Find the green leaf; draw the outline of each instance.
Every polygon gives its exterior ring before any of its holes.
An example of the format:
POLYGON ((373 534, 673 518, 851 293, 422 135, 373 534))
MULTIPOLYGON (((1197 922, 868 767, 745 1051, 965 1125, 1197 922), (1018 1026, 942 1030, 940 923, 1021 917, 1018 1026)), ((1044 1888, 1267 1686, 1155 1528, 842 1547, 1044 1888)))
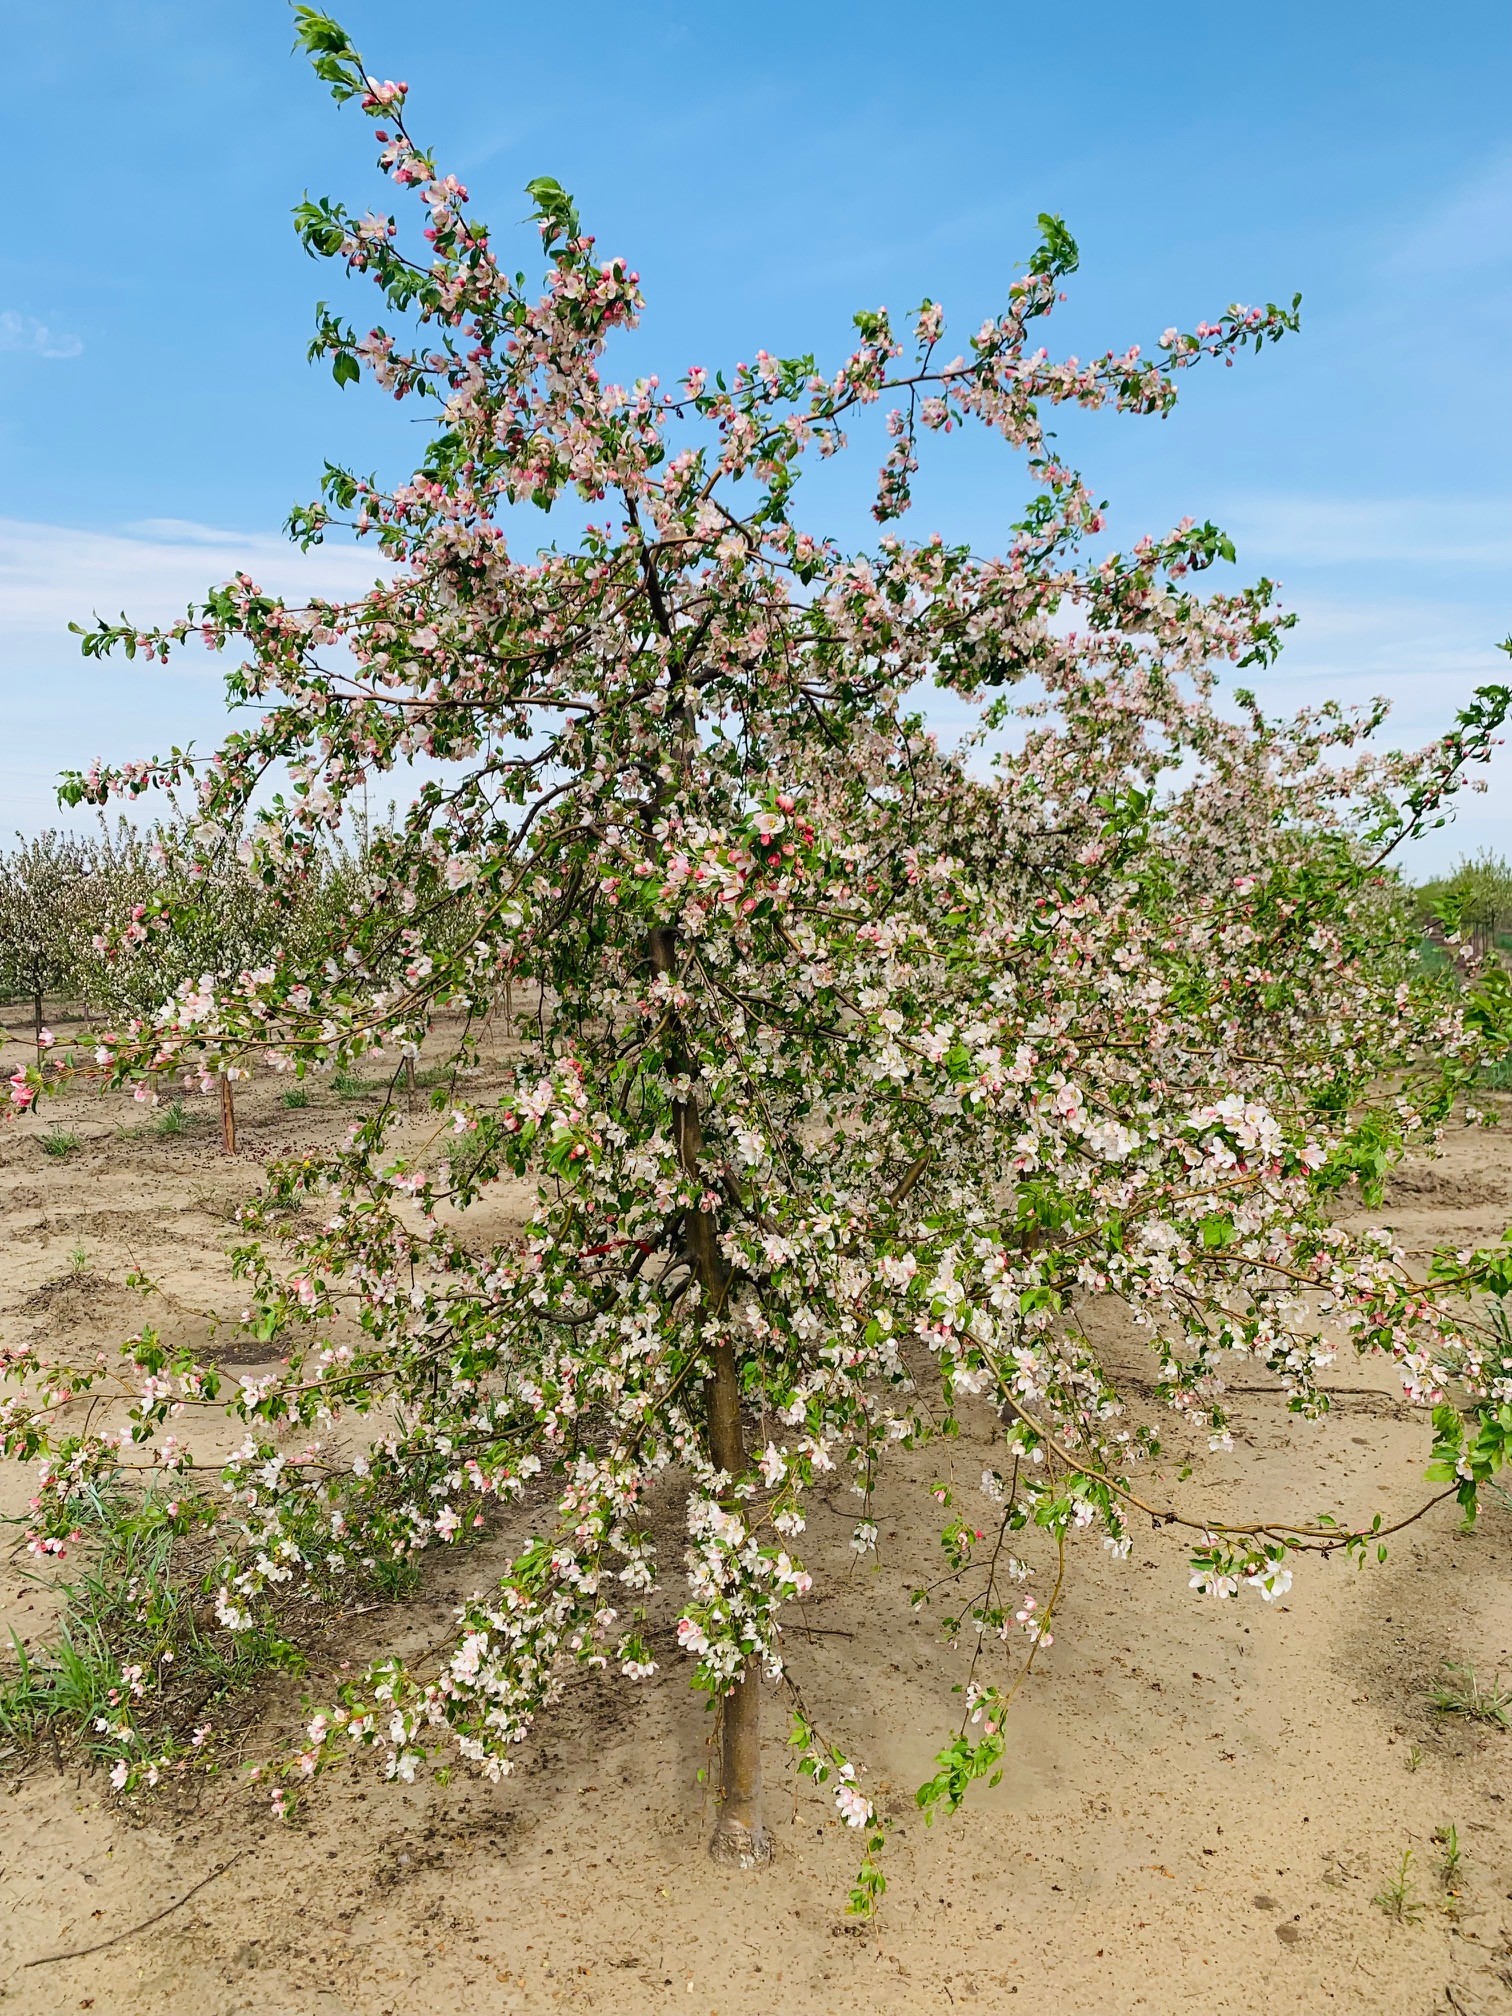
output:
POLYGON ((1057 278, 1066 276, 1076 271, 1079 265, 1079 248, 1059 214, 1039 213, 1037 220, 1043 239, 1030 258, 1030 271, 1057 278))
POLYGON ((347 34, 333 18, 308 5, 298 5, 294 8, 296 41, 311 54, 348 55, 353 54, 347 34))
POLYGON ((553 177, 536 177, 526 185, 525 191, 535 206, 533 214, 536 221, 546 227, 543 236, 544 248, 551 253, 559 243, 573 240, 580 236, 581 229, 578 211, 572 199, 553 177))

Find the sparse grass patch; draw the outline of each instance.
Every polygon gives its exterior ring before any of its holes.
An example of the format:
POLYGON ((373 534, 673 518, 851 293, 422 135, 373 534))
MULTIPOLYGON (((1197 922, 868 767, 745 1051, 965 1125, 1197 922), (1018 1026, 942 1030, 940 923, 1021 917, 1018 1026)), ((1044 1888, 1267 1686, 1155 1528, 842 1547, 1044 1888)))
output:
POLYGON ((176 1099, 158 1113, 153 1123, 156 1131, 161 1135, 169 1137, 180 1136, 189 1130, 190 1118, 182 1100, 176 1099))
POLYGON ((371 1082, 348 1070, 338 1070, 333 1075, 331 1082, 334 1090, 343 1097, 351 1097, 362 1096, 374 1089, 371 1082))
MULTIPOLYGON (((0 1644, 0 1753, 23 1759, 43 1745, 61 1762, 72 1758, 108 1768, 118 1789, 148 1789, 191 1767, 216 1770, 215 1744, 241 1730, 266 1702, 265 1682, 277 1674, 303 1675, 308 1665, 304 1632, 327 1621, 295 1593, 264 1610, 250 1628, 232 1632, 219 1622, 215 1608, 218 1502, 152 1490, 142 1497, 119 1490, 91 1490, 78 1509, 80 1571, 59 1585, 41 1574, 32 1577, 61 1596, 61 1613, 50 1643, 28 1649, 12 1631, 8 1656, 0 1644)), ((382 1602, 404 1603, 423 1588, 423 1565, 413 1557, 377 1558, 359 1582, 382 1602)), ((339 1597, 349 1604, 356 1584, 343 1580, 339 1597)), ((337 1592, 319 1585, 328 1600, 337 1592)))
POLYGON ((195 1753, 194 1733, 224 1702, 270 1670, 302 1670, 303 1656, 292 1642, 265 1627, 234 1634, 217 1625, 206 1588, 193 1572, 198 1536, 155 1495, 133 1507, 121 1496, 96 1494, 79 1517, 88 1566, 62 1586, 63 1608, 56 1638, 45 1650, 29 1650, 11 1633, 12 1671, 0 1681, 0 1739, 23 1751, 45 1740, 112 1769, 120 1783, 156 1782, 156 1773, 195 1753))
POLYGON ((1454 970, 1454 962, 1448 952, 1441 946, 1432 940, 1425 937, 1419 941, 1417 950, 1419 959, 1424 968, 1431 973, 1437 973, 1454 970))
POLYGON ((1441 1713, 1454 1714, 1504 1730, 1512 1726, 1512 1688, 1502 1687, 1500 1674, 1490 1683, 1483 1682, 1469 1665, 1448 1664, 1446 1680, 1430 1690, 1428 1698, 1432 1706, 1441 1713))
POLYGON ((296 1086, 285 1091, 281 1096, 281 1102, 285 1108, 295 1110, 308 1107, 312 1101, 308 1087, 296 1086))
POLYGON ((80 1135, 55 1125, 40 1137, 40 1144, 44 1153, 55 1158, 64 1158, 77 1151, 82 1145, 80 1135))

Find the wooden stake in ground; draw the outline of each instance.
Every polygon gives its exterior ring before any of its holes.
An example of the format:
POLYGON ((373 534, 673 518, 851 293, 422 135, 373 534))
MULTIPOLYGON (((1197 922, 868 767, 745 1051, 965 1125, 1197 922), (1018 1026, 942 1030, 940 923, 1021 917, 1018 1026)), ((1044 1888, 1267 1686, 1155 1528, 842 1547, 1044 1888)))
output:
POLYGON ((222 1139, 223 1152, 233 1157, 237 1152, 236 1121, 232 1085, 229 1075, 222 1073, 219 1078, 222 1139))

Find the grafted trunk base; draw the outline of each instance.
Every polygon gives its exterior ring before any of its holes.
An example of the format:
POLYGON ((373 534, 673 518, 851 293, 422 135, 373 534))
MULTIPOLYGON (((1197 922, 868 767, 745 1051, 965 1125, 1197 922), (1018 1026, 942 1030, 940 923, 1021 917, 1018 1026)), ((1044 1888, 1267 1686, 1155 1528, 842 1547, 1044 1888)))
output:
POLYGON ((722 1815, 709 1842, 710 1858, 721 1866, 738 1869, 750 1869, 766 1865, 773 1859, 773 1843, 765 1828, 759 1824, 752 1827, 737 1819, 722 1815))
POLYGON ((743 1677, 734 1684, 721 1702, 721 1808, 708 1849, 713 1860, 725 1867, 747 1869, 765 1865, 772 1860, 773 1845, 762 1819, 760 1736, 760 1663, 753 1657, 747 1661, 743 1677))

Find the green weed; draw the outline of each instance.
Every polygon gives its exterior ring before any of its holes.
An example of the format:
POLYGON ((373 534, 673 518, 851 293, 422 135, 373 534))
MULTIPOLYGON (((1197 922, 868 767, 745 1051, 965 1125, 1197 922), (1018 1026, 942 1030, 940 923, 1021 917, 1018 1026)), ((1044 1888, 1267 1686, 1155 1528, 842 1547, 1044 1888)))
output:
POLYGON ((282 1103, 284 1107, 293 1110, 308 1107, 311 1102, 309 1090, 303 1086, 295 1086, 282 1093, 282 1103))
POLYGON ((391 1600, 402 1600, 414 1594, 420 1586, 422 1575, 420 1565, 408 1557, 391 1557, 377 1556, 374 1561, 371 1573, 374 1586, 381 1595, 391 1600))
POLYGON ((1413 1924, 1423 1913, 1427 1906, 1414 1895, 1411 1885, 1411 1867, 1414 1853, 1410 1848, 1404 1851, 1397 1872, 1372 1899, 1373 1903, 1396 1923, 1413 1924))
POLYGON ((175 1099, 157 1115, 153 1124, 160 1135, 174 1137, 184 1134, 189 1129, 190 1119, 182 1100, 175 1099))
POLYGON ((39 1138, 44 1153, 51 1157, 64 1158, 77 1151, 82 1145, 80 1137, 75 1133, 55 1125, 39 1138))

